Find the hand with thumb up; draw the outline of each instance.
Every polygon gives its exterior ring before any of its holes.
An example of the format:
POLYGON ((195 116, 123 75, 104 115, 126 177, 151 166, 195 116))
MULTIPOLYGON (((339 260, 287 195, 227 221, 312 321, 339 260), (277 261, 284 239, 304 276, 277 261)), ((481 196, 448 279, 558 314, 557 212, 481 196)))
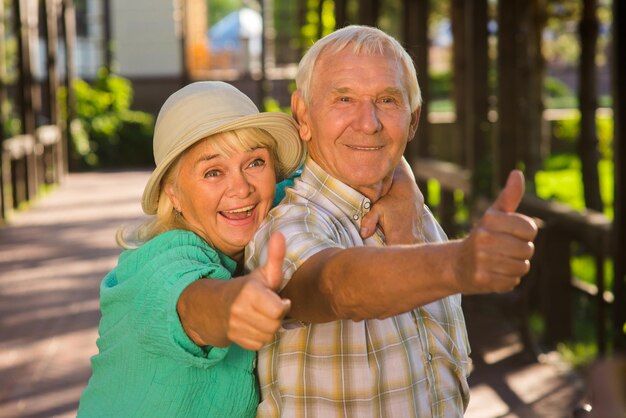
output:
POLYGON ((282 265, 285 254, 285 240, 283 234, 277 233, 271 237, 268 246, 268 259, 266 264, 246 275, 227 280, 218 280, 209 278, 195 281, 184 289, 177 303, 177 311, 186 334, 198 345, 205 346, 225 347, 234 342, 244 348, 251 350, 258 350, 266 343, 270 342, 275 332, 279 329, 282 319, 292 306, 289 300, 281 298, 276 292, 282 281, 282 265))
POLYGON ((280 327, 282 319, 290 309, 291 304, 288 299, 283 299, 276 293, 282 281, 282 265, 285 254, 285 240, 283 234, 275 233, 271 238, 268 245, 268 259, 265 265, 249 273, 234 280, 240 283, 238 291, 234 292, 230 304, 226 334, 228 339, 244 348, 252 350, 259 350, 263 345, 271 340, 274 334, 280 327))
POLYGON ((521 276, 525 275, 530 269, 530 261, 534 252, 534 246, 533 242, 537 233, 537 225, 531 218, 515 212, 524 194, 524 176, 520 171, 515 170, 510 173, 506 185, 499 195, 467 237, 461 241, 460 257, 455 264, 454 274, 462 293, 466 294, 509 291, 519 284, 521 276))

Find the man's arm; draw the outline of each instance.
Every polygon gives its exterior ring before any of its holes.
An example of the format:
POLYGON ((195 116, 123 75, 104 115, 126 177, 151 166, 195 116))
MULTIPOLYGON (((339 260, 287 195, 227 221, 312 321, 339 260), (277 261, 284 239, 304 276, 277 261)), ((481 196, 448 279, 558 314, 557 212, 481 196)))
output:
POLYGON ((511 174, 505 188, 471 233, 465 239, 433 244, 382 247, 357 247, 346 249, 326 249, 311 257, 298 268, 280 295, 292 301, 291 317, 307 322, 326 322, 338 319, 348 319, 357 320, 388 317, 457 293, 467 294, 510 291, 519 283, 520 277, 528 272, 534 249, 532 241, 536 237, 537 227, 531 219, 515 212, 524 192, 523 174, 516 171, 511 174))

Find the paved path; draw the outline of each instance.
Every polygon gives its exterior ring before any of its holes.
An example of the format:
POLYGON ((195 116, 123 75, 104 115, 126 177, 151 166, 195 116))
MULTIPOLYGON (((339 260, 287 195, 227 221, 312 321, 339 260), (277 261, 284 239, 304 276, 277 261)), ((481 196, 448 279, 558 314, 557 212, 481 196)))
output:
MULTIPOLYGON (((63 185, 38 201, 28 210, 13 217, 9 225, 0 229, 0 417, 64 417, 75 416, 79 396, 90 375, 89 357, 96 352, 95 344, 99 315, 98 288, 101 279, 115 264, 119 252, 114 243, 114 233, 121 224, 138 222, 142 216, 139 199, 149 173, 140 171, 111 173, 85 173, 69 175, 63 185)), ((472 316, 470 324, 474 350, 483 354, 470 381, 472 397, 466 417, 475 418, 518 417, 567 417, 583 392, 580 380, 557 362, 524 362, 520 356, 516 335, 505 327, 493 323, 494 318, 472 316)))

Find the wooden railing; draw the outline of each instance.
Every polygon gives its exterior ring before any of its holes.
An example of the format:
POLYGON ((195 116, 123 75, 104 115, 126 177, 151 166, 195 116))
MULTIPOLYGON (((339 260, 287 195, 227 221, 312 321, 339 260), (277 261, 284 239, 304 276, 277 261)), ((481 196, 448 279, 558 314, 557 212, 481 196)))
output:
POLYGON ((35 199, 42 185, 60 183, 64 172, 64 158, 62 150, 61 130, 57 126, 47 125, 38 128, 34 135, 20 135, 5 139, 2 143, 0 166, 0 223, 4 223, 15 209, 35 199))
POLYGON ((579 212, 561 203, 546 201, 531 195, 526 195, 519 208, 520 212, 541 219, 542 225, 536 244, 536 255, 533 262, 538 270, 538 295, 541 295, 540 307, 546 322, 546 337, 548 344, 571 339, 574 335, 574 309, 571 296, 572 290, 578 291, 594 300, 596 307, 595 327, 599 354, 605 354, 608 341, 607 331, 608 307, 613 301, 612 293, 606 290, 604 282, 605 272, 604 264, 612 255, 611 241, 612 223, 604 214, 592 211, 579 212), (593 256, 595 267, 595 284, 588 284, 572 276, 570 261, 572 257, 572 246, 575 242, 578 246, 578 253, 593 256))
MULTIPOLYGON (((520 213, 536 218, 540 226, 531 271, 526 279, 531 286, 521 286, 518 290, 522 307, 518 310, 522 324, 522 337, 528 343, 529 334, 528 323, 528 306, 536 307, 544 319, 546 328, 542 342, 551 345, 574 338, 574 309, 572 291, 580 292, 593 300, 596 306, 595 328, 599 353, 604 354, 609 340, 607 333, 608 309, 613 300, 612 293, 604 287, 605 268, 603 263, 612 256, 611 239, 612 222, 605 215, 591 211, 581 212, 559 203, 544 200, 526 193, 519 207, 520 213), (577 244, 580 253, 591 255, 595 261, 596 284, 588 284, 572 276, 571 268, 572 244, 577 244)), ((455 190, 461 190, 467 197, 471 196, 471 177, 469 171, 455 164, 435 160, 417 159, 412 165, 418 183, 434 178, 440 183, 441 193, 439 206, 433 209, 445 230, 454 230, 454 214, 456 210, 453 194, 455 190)))

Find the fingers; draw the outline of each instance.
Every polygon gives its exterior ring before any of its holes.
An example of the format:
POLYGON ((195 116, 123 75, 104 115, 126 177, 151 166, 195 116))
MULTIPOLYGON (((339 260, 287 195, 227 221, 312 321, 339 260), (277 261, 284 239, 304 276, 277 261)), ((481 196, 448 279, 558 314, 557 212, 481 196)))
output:
POLYGON ((242 322, 238 324, 234 324, 229 330, 227 336, 229 340, 234 342, 246 349, 258 351, 267 343, 271 342, 276 331, 280 325, 280 321, 276 321, 275 328, 271 331, 262 330, 246 322, 242 322))
POLYGON ((511 235, 520 240, 531 241, 535 239, 538 229, 536 222, 531 218, 521 214, 515 213, 507 213, 499 211, 493 208, 489 208, 480 222, 480 226, 489 230, 495 233, 507 234, 511 235))
POLYGON ((275 318, 259 317, 256 313, 248 312, 242 316, 232 315, 227 335, 229 339, 245 348, 253 350, 259 350, 265 344, 269 343, 281 325, 281 318, 275 318))
POLYGON ((524 183, 524 177, 522 172, 518 170, 513 170, 509 175, 505 186, 492 205, 491 208, 507 213, 514 212, 519 205, 523 196, 525 188, 524 183))
POLYGON ((378 212, 378 206, 374 205, 370 211, 365 215, 363 217, 361 221, 360 232, 360 236, 364 239, 366 239, 373 235, 374 231, 375 233, 376 226, 379 222, 380 218, 380 214, 378 212))
POLYGON ((492 254, 498 256, 522 260, 526 260, 532 258, 534 251, 534 245, 532 241, 520 239, 510 234, 494 232, 484 228, 477 228, 473 233, 475 238, 476 245, 479 254, 482 253, 492 254))
POLYGON ((280 326, 283 318, 289 310, 291 305, 290 300, 282 299, 273 291, 257 280, 249 280, 243 288, 231 308, 227 335, 229 339, 245 348, 257 350, 264 344, 269 342, 280 326))

